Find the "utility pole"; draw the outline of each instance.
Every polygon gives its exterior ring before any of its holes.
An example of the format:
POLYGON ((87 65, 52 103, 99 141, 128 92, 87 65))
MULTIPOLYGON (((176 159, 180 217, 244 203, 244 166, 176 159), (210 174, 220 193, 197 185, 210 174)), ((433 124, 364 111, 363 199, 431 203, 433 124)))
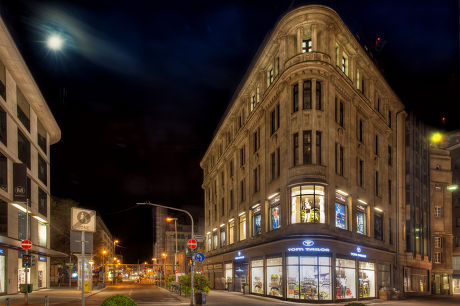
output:
MULTIPOLYGON (((26 287, 24 299, 25 304, 28 304, 29 286, 28 278, 29 272, 29 268, 32 264, 32 260, 33 259, 29 258, 29 263, 25 268, 25 281, 26 287)), ((28 196, 27 194, 26 205, 26 240, 30 241, 29 228, 30 227, 29 222, 29 201, 28 196)), ((28 258, 29 254, 29 249, 26 249, 25 254, 28 258)))
MULTIPOLYGON (((191 221, 191 239, 194 239, 194 223, 193 216, 188 211, 181 209, 176 208, 148 202, 143 202, 141 203, 135 203, 138 205, 148 205, 158 207, 179 211, 187 214, 189 217, 191 221)), ((192 256, 191 275, 191 304, 189 305, 194 305, 195 300, 194 295, 194 261, 192 256)))

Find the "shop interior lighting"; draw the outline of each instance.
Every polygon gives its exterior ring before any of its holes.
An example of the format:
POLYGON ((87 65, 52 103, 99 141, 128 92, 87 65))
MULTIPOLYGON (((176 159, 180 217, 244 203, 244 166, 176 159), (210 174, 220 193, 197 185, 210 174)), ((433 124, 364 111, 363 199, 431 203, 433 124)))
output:
POLYGON ((224 227, 226 225, 224 223, 220 225, 220 227, 224 227))
POLYGON ((383 212, 383 210, 377 207, 374 208, 376 211, 383 212))
POLYGON ((29 210, 28 210, 21 205, 16 203, 12 203, 12 207, 13 206, 25 213, 29 213, 30 215, 31 211, 29 210))
POLYGON ((260 203, 258 203, 254 205, 250 208, 253 209, 254 209, 258 207, 259 205, 260 207, 260 203))
POLYGON ((459 186, 454 184, 455 185, 451 185, 447 186, 447 190, 452 191, 453 191, 457 190, 459 186))
POLYGON ((217 231, 217 228, 214 228, 213 231, 217 231))
POLYGON ((348 193, 345 192, 341 190, 337 189, 336 192, 344 196, 348 196, 348 193))
POLYGON ((244 215, 246 212, 242 212, 238 215, 240 216, 244 215))
POLYGON ((212 233, 210 232, 205 233, 208 235, 212 233))
POLYGON ((368 204, 364 201, 360 199, 358 199, 358 203, 359 202, 363 204, 366 205, 368 204))
POLYGON ((33 217, 37 220, 43 223, 47 223, 48 222, 44 219, 38 216, 34 215, 33 217))
POLYGON ((233 219, 235 218, 232 218, 228 220, 229 223, 235 220, 233 219))
POLYGON ((275 192, 277 193, 271 194, 272 195, 268 196, 268 200, 270 200, 276 196, 279 195, 279 192, 275 192))

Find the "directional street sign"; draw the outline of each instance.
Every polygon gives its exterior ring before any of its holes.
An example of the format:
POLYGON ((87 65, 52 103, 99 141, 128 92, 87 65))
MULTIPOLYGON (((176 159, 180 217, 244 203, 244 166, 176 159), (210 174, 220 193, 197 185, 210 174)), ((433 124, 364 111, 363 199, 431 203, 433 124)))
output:
POLYGON ((203 253, 199 252, 195 254, 194 257, 195 260, 200 263, 204 261, 205 257, 203 253))
POLYGON ((197 246, 197 241, 194 239, 190 239, 189 241, 188 239, 187 246, 191 249, 195 249, 197 246))
POLYGON ((22 240, 21 243, 21 247, 24 249, 30 249, 32 246, 32 242, 29 240, 22 240))

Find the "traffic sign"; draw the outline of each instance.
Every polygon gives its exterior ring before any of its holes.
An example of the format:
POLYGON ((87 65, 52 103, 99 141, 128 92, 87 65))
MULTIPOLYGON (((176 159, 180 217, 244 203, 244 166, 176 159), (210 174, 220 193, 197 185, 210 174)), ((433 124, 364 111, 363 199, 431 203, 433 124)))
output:
POLYGON ((204 261, 205 257, 203 253, 199 252, 195 254, 194 257, 195 260, 200 263, 204 261))
POLYGON ((77 231, 94 232, 96 231, 96 211, 92 210, 83 209, 75 207, 71 207, 71 230, 77 231))
POLYGON ((188 239, 187 246, 191 249, 195 249, 197 246, 197 241, 194 239, 190 239, 189 241, 188 239))
POLYGON ((21 247, 24 249, 30 249, 32 246, 32 242, 29 240, 22 240, 21 243, 21 247))

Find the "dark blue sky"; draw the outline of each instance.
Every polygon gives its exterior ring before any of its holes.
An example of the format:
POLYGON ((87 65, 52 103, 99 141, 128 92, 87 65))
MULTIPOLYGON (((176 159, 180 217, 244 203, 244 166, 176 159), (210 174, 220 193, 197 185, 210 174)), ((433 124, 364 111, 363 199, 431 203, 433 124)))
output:
MULTIPOLYGON (((51 191, 54 196, 71 198, 99 211, 111 230, 127 248, 125 256, 132 261, 151 257, 151 242, 147 243, 144 251, 129 252, 137 241, 151 241, 151 217, 147 208, 137 208, 121 213, 116 212, 134 205, 135 201, 148 200, 191 209, 198 215, 202 212, 203 200, 201 187, 202 177, 199 162, 234 92, 266 34, 291 4, 296 5, 301 1, 260 0, 250 1, 168 1, 160 4, 153 1, 36 1, 12 0, 0 2, 0 12, 62 129, 62 140, 51 149, 51 191), (49 30, 61 32, 67 40, 64 50, 55 54, 46 49, 44 42, 49 30)), ((316 1, 332 6, 362 43, 373 49, 375 39, 380 36, 386 43, 380 52, 374 51, 375 57, 390 84, 409 109, 414 107, 429 124, 438 125, 442 116, 447 116, 447 129, 460 128, 460 105, 458 97, 459 46, 458 1, 401 1, 316 1)))

